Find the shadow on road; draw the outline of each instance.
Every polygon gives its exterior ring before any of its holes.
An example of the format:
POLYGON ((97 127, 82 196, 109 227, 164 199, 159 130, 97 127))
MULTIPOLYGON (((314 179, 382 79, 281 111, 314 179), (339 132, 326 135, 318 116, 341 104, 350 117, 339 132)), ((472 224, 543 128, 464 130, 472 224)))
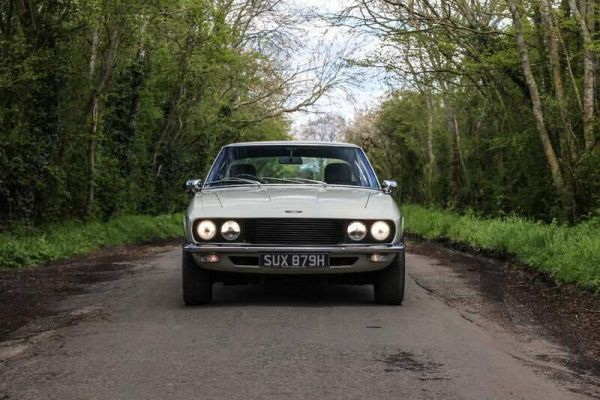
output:
POLYGON ((364 285, 360 286, 323 283, 311 285, 288 283, 264 283, 242 286, 226 286, 215 283, 213 301, 208 307, 238 306, 306 306, 317 307, 369 305, 375 306, 373 299, 373 290, 371 285, 364 285))

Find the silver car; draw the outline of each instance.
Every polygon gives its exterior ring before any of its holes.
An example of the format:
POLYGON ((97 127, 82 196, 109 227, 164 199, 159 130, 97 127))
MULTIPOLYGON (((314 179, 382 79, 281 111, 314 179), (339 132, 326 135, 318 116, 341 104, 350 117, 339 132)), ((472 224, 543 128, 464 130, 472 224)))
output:
POLYGON ((405 274, 405 246, 403 242, 403 217, 390 193, 397 183, 385 180, 381 186, 363 150, 351 143, 287 142, 270 142, 237 143, 223 147, 213 163, 205 181, 191 180, 187 182, 188 191, 193 194, 184 218, 185 240, 182 263, 183 298, 186 305, 199 305, 212 301, 212 283, 243 284, 292 276, 319 279, 336 282, 373 285, 375 302, 382 304, 401 304, 404 296, 405 274))

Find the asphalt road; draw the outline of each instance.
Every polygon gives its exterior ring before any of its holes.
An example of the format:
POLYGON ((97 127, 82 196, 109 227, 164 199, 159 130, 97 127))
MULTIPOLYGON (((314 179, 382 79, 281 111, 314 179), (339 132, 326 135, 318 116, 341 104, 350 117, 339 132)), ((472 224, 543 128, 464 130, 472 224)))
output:
POLYGON ((469 287, 450 269, 425 256, 407 255, 407 297, 402 307, 373 305, 371 287, 325 285, 314 288, 279 286, 216 287, 215 303, 206 307, 185 308, 180 297, 180 250, 175 248, 152 258, 139 260, 133 274, 125 275, 118 280, 95 285, 89 293, 69 297, 62 306, 74 319, 71 324, 47 331, 23 343, 6 344, 0 350, 0 399, 404 399, 553 399, 600 398, 598 381, 575 379, 574 373, 555 360, 569 356, 564 350, 525 329, 507 325, 495 319, 477 289, 469 287))

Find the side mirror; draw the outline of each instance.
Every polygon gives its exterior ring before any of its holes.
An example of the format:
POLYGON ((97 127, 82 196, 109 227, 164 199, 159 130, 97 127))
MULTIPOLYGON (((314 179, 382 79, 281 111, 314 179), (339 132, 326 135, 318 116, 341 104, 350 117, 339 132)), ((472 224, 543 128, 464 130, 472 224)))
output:
POLYGON ((202 185, 202 180, 200 179, 191 179, 186 182, 186 192, 190 194, 193 194, 201 191, 202 185))
POLYGON ((384 193, 389 194, 391 193, 393 189, 397 188, 397 182, 394 180, 384 180, 382 185, 384 193))

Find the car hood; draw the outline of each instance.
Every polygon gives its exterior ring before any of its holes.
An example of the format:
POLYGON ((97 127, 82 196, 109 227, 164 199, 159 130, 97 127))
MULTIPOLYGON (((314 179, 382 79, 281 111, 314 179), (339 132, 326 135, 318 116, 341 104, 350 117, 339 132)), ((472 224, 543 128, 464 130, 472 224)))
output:
POLYGON ((188 210, 188 218, 279 218, 284 217, 295 218, 378 218, 394 219, 398 214, 397 208, 392 198, 378 190, 363 188, 332 186, 293 186, 289 185, 267 186, 260 186, 208 189, 196 194, 188 210))

